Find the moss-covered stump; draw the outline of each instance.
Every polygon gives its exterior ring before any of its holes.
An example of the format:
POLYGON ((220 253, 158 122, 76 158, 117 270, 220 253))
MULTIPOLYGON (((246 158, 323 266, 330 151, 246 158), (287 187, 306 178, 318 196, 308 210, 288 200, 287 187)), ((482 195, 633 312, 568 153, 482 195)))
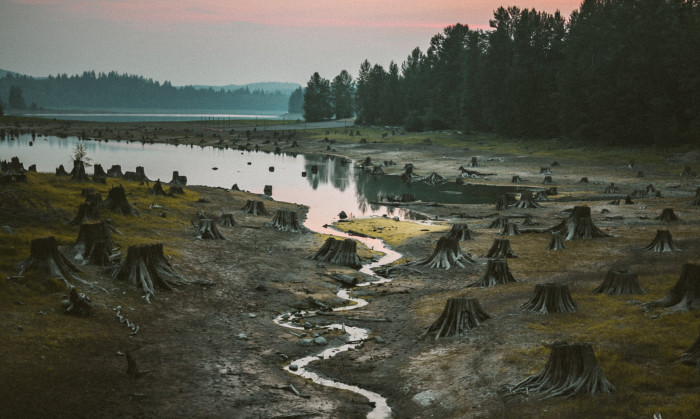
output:
POLYGON ((556 226, 552 227, 548 231, 562 236, 565 240, 580 239, 587 239, 609 237, 609 235, 605 233, 595 226, 592 221, 590 207, 586 206, 575 206, 568 218, 556 226))
POLYGON ((122 185, 111 188, 106 199, 102 203, 102 207, 113 211, 119 214, 130 216, 134 216, 138 215, 138 211, 129 204, 127 200, 125 191, 122 185))
POLYGON ((467 264, 472 264, 477 262, 466 254, 462 252, 457 240, 444 237, 440 237, 432 254, 428 258, 415 262, 415 265, 426 266, 431 268, 446 269, 450 269, 454 267, 465 268, 467 264))
POLYGON ((696 366, 700 366, 700 335, 698 337, 691 347, 684 352, 681 357, 681 363, 685 365, 696 366))
POLYGON ((107 174, 102 167, 101 164, 95 164, 93 167, 93 181, 97 183, 106 183, 107 175, 107 174))
POLYGON ((615 392, 615 386, 608 381, 598 363, 590 343, 579 343, 569 344, 565 342, 555 342, 550 345, 550 355, 543 369, 538 373, 527 378, 509 389, 511 395, 536 393, 544 398, 559 397, 571 397, 579 395, 591 395, 615 392))
POLYGON ((493 258, 488 260, 486 270, 478 280, 473 283, 468 285, 468 287, 491 287, 502 284, 514 282, 518 282, 511 273, 506 258, 493 258))
POLYGON ((658 230, 656 235, 650 244, 642 249, 659 253, 668 252, 682 251, 673 242, 671 234, 669 230, 658 230))
POLYGON ((145 175, 145 169, 141 166, 137 166, 135 172, 131 172, 129 171, 125 172, 123 178, 126 180, 138 182, 147 182, 151 180, 145 175))
POLYGON ((82 261, 83 264, 90 264, 102 266, 106 266, 111 264, 113 259, 112 254, 112 250, 115 246, 111 238, 109 229, 104 222, 88 222, 81 224, 75 244, 73 245, 74 259, 82 261))
POLYGON ((263 202, 258 200, 247 200, 246 204, 242 210, 244 213, 259 216, 257 215, 264 216, 262 215, 268 216, 270 215, 266 209, 263 202))
POLYGON ((351 239, 337 240, 331 237, 329 237, 315 255, 311 257, 312 259, 336 264, 349 267, 356 269, 360 269, 362 266, 360 259, 357 253, 357 245, 355 241, 351 239))
POLYGON ((609 270, 603 282, 592 291, 595 293, 602 293, 610 295, 622 295, 645 294, 645 290, 640 286, 637 273, 631 270, 609 270))
POLYGON ((487 258, 516 258, 518 257, 511 248, 510 239, 503 239, 495 238, 493 243, 486 255, 487 258))
POLYGON ((154 196, 166 196, 166 192, 165 192, 161 183, 159 179, 158 179, 152 188, 149 189, 149 195, 154 196))
POLYGON ((462 241, 473 240, 472 233, 467 224, 465 222, 460 224, 453 224, 451 228, 448 233, 444 237, 449 239, 453 239, 458 241, 462 241))
POLYGON ((687 263, 683 265, 681 274, 677 282, 671 289, 666 296, 651 302, 644 305, 645 309, 656 307, 666 308, 673 311, 681 311, 696 310, 700 309, 700 264, 687 263))
POLYGON ((29 273, 34 273, 52 278, 58 278, 64 281, 66 285, 70 286, 69 280, 77 280, 83 282, 77 275, 81 271, 59 252, 57 242, 54 236, 49 237, 34 239, 31 242, 30 256, 21 265, 19 276, 23 276, 29 273))
POLYGON ((80 160, 73 160, 73 168, 71 172, 70 171, 71 180, 76 181, 90 181, 89 177, 86 172, 84 162, 80 160))
POLYGON ((276 228, 281 231, 288 231, 297 233, 306 231, 302 224, 298 219, 296 211, 290 210, 278 210, 272 220, 268 225, 270 227, 276 228))
POLYGON ((193 235, 194 238, 201 240, 227 240, 218 230, 215 222, 211 219, 205 218, 200 219, 198 224, 197 229, 193 235))
POLYGON ((423 333, 422 338, 430 334, 436 340, 442 337, 463 336, 470 330, 478 326, 483 322, 493 316, 485 312, 476 298, 449 298, 446 302, 443 312, 437 320, 423 333))
POLYGON ((120 262, 112 271, 112 278, 120 281, 124 281, 140 289, 145 293, 144 297, 149 303, 151 296, 155 295, 156 290, 171 290, 176 286, 182 285, 189 282, 181 275, 175 272, 170 264, 164 256, 162 243, 132 246, 128 247, 127 257, 120 262))
POLYGON ((568 285, 557 283, 544 283, 535 285, 535 294, 532 299, 522 305, 521 309, 542 314, 555 313, 575 312, 577 305, 573 300, 569 291, 568 285))

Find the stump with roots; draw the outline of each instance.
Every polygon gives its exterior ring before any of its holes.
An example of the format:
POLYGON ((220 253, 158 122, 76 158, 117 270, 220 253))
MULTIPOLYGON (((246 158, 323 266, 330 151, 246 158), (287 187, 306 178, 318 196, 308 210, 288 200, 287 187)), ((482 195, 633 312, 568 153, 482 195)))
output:
POLYGON ((93 181, 99 183, 106 183, 107 175, 107 174, 102 167, 101 164, 95 164, 93 167, 93 181))
POLYGON ((490 249, 485 256, 488 258, 515 258, 519 257, 513 252, 509 239, 503 239, 495 238, 490 249))
POLYGON ((453 224, 450 230, 444 237, 451 239, 457 240, 458 241, 462 241, 473 240, 472 233, 467 224, 465 222, 460 224, 453 224))
POLYGON ((248 214, 257 215, 264 215, 268 216, 270 215, 267 211, 265 207, 263 202, 258 200, 247 200, 246 204, 243 209, 242 209, 244 213, 248 214))
POLYGON ((169 196, 173 196, 177 194, 182 195, 186 194, 185 193, 182 187, 178 185, 171 185, 168 190, 167 195, 169 196))
POLYGON ((700 188, 699 186, 696 190, 696 193, 694 198, 689 203, 690 205, 695 206, 700 206, 700 188))
POLYGON ((488 260, 486 270, 476 282, 468 285, 468 287, 492 287, 500 284, 504 284, 514 282, 518 282, 510 272, 506 258, 493 258, 488 260))
POLYGON ((123 175, 122 170, 120 165, 112 165, 112 167, 111 168, 107 170, 106 175, 107 173, 107 177, 114 178, 119 178, 123 177, 123 175))
POLYGON ((276 228, 281 231, 300 232, 306 231, 302 224, 298 219, 296 211, 290 210, 277 210, 277 211, 272 221, 268 225, 268 226, 276 228))
POLYGON ((59 166, 60 167, 56 168, 55 175, 58 176, 68 176, 69 174, 65 169, 63 165, 59 165, 59 166))
POLYGON ((70 173, 71 177, 71 180, 78 181, 88 181, 90 180, 85 170, 85 166, 83 161, 79 160, 73 160, 73 168, 70 173))
POLYGON ((504 228, 508 223, 508 218, 503 216, 499 216, 491 222, 488 226, 488 228, 504 228))
POLYGON ((590 207, 586 206, 575 206, 569 217, 556 226, 547 230, 553 233, 561 235, 565 240, 580 239, 587 239, 609 237, 609 235, 605 233, 595 226, 592 221, 590 207))
POLYGON ((696 366, 700 367, 700 335, 698 337, 691 347, 684 352, 681 357, 681 363, 685 365, 696 366))
POLYGON ((119 214, 130 216, 138 215, 138 211, 129 204, 126 198, 124 187, 120 185, 111 188, 106 199, 102 203, 102 207, 113 211, 119 214))
POLYGON ((149 191, 150 196, 166 196, 166 194, 159 179, 158 179, 154 185, 149 191))
POLYGON ((540 174, 548 175, 552 175, 550 168, 546 167, 541 167, 539 173, 540 174))
POLYGON ((610 393, 615 391, 614 385, 607 380, 596 358, 590 343, 580 343, 568 344, 564 342, 555 342, 550 345, 550 354, 544 368, 538 373, 529 377, 512 387, 509 392, 511 395, 536 393, 544 398, 559 397, 564 397, 568 398, 582 394, 591 395, 602 393, 610 393))
POLYGON ((199 224, 195 233, 193 234, 194 238, 201 240, 227 240, 218 230, 216 224, 212 219, 204 218, 199 220, 199 224))
POLYGON ((687 263, 683 265, 681 274, 677 282, 671 289, 666 296, 651 302, 644 305, 645 309, 656 307, 660 307, 675 311, 684 311, 700 309, 700 264, 695 264, 687 263))
POLYGON ((470 330, 478 326, 483 322, 493 316, 485 312, 476 298, 448 298, 442 313, 436 321, 423 333, 422 337, 429 335, 434 335, 434 339, 437 340, 442 337, 463 336, 470 330))
POLYGON ((458 240, 445 237, 441 237, 438 241, 434 250, 430 257, 416 262, 415 265, 426 266, 431 268, 448 269, 455 267, 465 268, 466 265, 476 263, 472 258, 462 252, 458 240))
POLYGON ((219 220, 219 224, 224 227, 233 227, 237 225, 233 217, 233 214, 229 213, 224 213, 226 214, 222 214, 220 219, 219 220))
POLYGON ((650 244, 643 248, 643 250, 653 251, 658 253, 680 251, 682 250, 673 244, 673 241, 671 234, 669 230, 657 230, 656 235, 650 244))
POLYGON ((522 309, 542 314, 557 313, 576 312, 577 305, 573 300, 569 291, 568 285, 557 283, 544 283, 535 285, 535 294, 533 298, 521 306, 522 309))
POLYGON ((22 263, 19 275, 20 277, 30 272, 35 272, 41 275, 46 275, 52 278, 60 278, 70 287, 69 279, 76 280, 83 282, 77 275, 81 271, 59 252, 57 242, 54 236, 50 236, 45 238, 33 239, 31 242, 30 256, 22 263))
POLYGON ((615 183, 610 183, 610 185, 605 188, 604 193, 607 194, 613 194, 617 192, 618 191, 614 184, 615 183))
POLYGON ((185 176, 180 176, 178 171, 173 171, 172 178, 172 179, 169 183, 170 185, 174 185, 185 186, 187 183, 187 177, 185 176))
POLYGON ((433 185, 443 183, 447 181, 446 177, 442 176, 435 172, 433 172, 429 175, 421 178, 420 180, 423 182, 433 185))
POLYGON ((65 306, 65 312, 71 314, 76 315, 82 317, 86 317, 91 315, 93 306, 91 300, 83 293, 78 292, 74 286, 72 286, 69 295, 69 299, 63 301, 63 305, 65 306))
POLYGON ((657 220, 666 222, 671 221, 678 221, 679 219, 676 215, 673 209, 674 208, 664 208, 659 216, 655 218, 657 220))
POLYGON ((357 254, 357 245, 355 241, 351 239, 337 240, 331 237, 326 240, 326 241, 321 248, 310 258, 323 262, 327 262, 349 267, 356 269, 360 269, 362 265, 359 257, 357 254))
POLYGON ((566 249, 566 247, 564 243, 564 240, 562 236, 558 234, 552 234, 552 238, 550 242, 546 248, 546 250, 562 250, 566 249))
POLYGON ((595 293, 601 293, 609 295, 622 295, 645 294, 645 290, 640 286, 637 273, 631 270, 609 270, 603 282, 592 291, 595 293))
POLYGON ((514 236, 519 235, 521 234, 516 224, 511 222, 507 222, 502 231, 499 235, 506 236, 514 236))
POLYGON ((141 289, 145 294, 145 298, 149 303, 151 296, 155 295, 156 290, 171 290, 176 286, 182 285, 190 282, 181 275, 177 274, 164 256, 162 243, 132 246, 128 247, 127 257, 120 262, 112 271, 112 278, 116 280, 124 281, 141 289))
POLYGON ((535 202, 533 194, 531 190, 522 191, 519 201, 509 207, 514 208, 525 209, 530 208, 538 208, 541 206, 535 202))
POLYGON ((83 264, 89 264, 103 266, 109 266, 114 258, 112 255, 112 250, 115 246, 110 235, 109 229, 104 222, 93 222, 91 223, 85 223, 81 224, 76 241, 72 248, 74 253, 74 260, 81 260, 83 264))

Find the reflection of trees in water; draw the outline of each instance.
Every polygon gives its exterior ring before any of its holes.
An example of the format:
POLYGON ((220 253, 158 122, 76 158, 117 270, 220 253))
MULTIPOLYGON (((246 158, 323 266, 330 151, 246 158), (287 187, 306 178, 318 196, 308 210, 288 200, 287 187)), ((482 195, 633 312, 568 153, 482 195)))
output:
POLYGON ((343 191, 350 185, 350 173, 352 169, 351 164, 343 158, 332 156, 324 156, 322 160, 305 158, 304 168, 307 173, 307 179, 309 183, 314 190, 321 184, 325 184, 329 183, 338 190, 343 191), (317 166, 317 173, 312 172, 313 166, 317 166))

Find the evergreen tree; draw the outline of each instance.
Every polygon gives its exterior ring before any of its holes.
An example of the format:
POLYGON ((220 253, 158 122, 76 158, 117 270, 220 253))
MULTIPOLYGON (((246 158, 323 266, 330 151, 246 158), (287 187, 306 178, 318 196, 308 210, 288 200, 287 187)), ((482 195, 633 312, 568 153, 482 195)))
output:
POLYGON ((26 109, 27 106, 23 96, 23 92, 21 88, 16 85, 12 85, 9 92, 8 103, 9 108, 14 109, 21 110, 26 109))
POLYGON ((336 76, 331 83, 331 88, 333 111, 336 119, 351 118, 354 114, 354 83, 351 75, 346 70, 342 70, 339 75, 336 76))
POLYGON ((310 122, 326 120, 331 118, 333 114, 333 109, 331 101, 331 95, 330 82, 326 79, 321 77, 318 72, 314 72, 307 84, 307 87, 304 93, 304 118, 310 122))
POLYGON ((300 87, 290 94, 288 108, 288 112, 294 114, 299 114, 303 113, 304 109, 304 90, 300 87))

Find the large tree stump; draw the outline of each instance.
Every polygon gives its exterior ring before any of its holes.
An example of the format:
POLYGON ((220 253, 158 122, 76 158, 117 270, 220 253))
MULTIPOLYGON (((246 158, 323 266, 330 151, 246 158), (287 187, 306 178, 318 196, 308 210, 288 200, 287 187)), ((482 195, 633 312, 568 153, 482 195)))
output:
POLYGON ((515 223, 509 222, 507 222, 502 231, 500 234, 502 236, 514 236, 522 234, 519 231, 518 227, 515 223))
POLYGON ((107 175, 107 174, 102 167, 101 164, 95 164, 93 167, 93 181, 97 183, 106 183, 107 175))
POLYGON ((71 180, 76 181, 88 181, 90 180, 86 172, 84 162, 80 160, 73 160, 73 168, 70 173, 71 177, 71 180))
POLYGON ((550 345, 550 355, 542 371, 525 379, 510 389, 510 394, 524 394, 537 393, 544 398, 559 397, 559 396, 568 398, 581 394, 594 394, 615 392, 615 387, 606 378, 598 363, 590 343, 582 343, 568 344, 564 342, 555 342, 550 345))
POLYGON ((185 186, 187 183, 187 177, 185 176, 180 176, 178 171, 173 171, 172 178, 170 182, 168 183, 171 185, 185 186))
POLYGON ((552 234, 552 238, 546 249, 547 250, 562 250, 566 249, 566 247, 564 243, 564 240, 562 236, 558 234, 552 234))
POLYGON ((608 237, 610 236, 597 228, 592 221, 590 207, 586 206, 575 206, 570 216, 559 224, 547 230, 555 234, 562 235, 565 240, 580 239, 587 239, 608 237))
POLYGON ((90 264, 102 266, 107 266, 111 264, 114 257, 112 257, 112 250, 115 246, 110 235, 109 229, 104 222, 90 222, 81 224, 76 242, 72 247, 74 254, 74 259, 80 261, 84 264, 90 264))
POLYGON ((65 313, 76 315, 80 317, 86 317, 91 315, 93 307, 91 300, 83 293, 78 292, 74 286, 72 286, 69 295, 69 299, 63 301, 63 305, 65 306, 65 313))
POLYGON ((422 337, 429 335, 434 335, 434 339, 437 340, 442 337, 463 336, 470 330, 478 326, 483 322, 493 316, 485 312, 476 298, 448 298, 442 313, 436 321, 423 333, 422 337))
POLYGON ((542 314, 555 313, 575 312, 577 305, 573 300, 566 284, 552 283, 535 284, 535 294, 533 298, 521 306, 522 309, 535 312, 542 314))
POLYGON ((243 209, 242 209, 244 213, 248 214, 257 215, 264 215, 268 216, 270 215, 267 211, 265 207, 263 202, 258 200, 247 200, 246 204, 243 209))
POLYGON ((123 175, 122 170, 120 165, 111 165, 113 166, 109 169, 108 169, 106 173, 108 177, 113 178, 119 178, 123 177, 123 175))
POLYGON ((532 191, 528 190, 524 190, 521 194, 519 201, 511 205, 511 207, 516 208, 524 209, 531 208, 538 208, 541 206, 535 202, 532 191))
POLYGON ((513 252, 509 239, 503 239, 495 238, 493 243, 486 255, 487 258, 515 258, 519 257, 513 252))
POLYGON ((677 282, 671 289, 666 296, 652 302, 645 304, 645 308, 660 307, 676 311, 684 311, 700 309, 700 264, 687 263, 683 265, 681 274, 677 282))
POLYGON ((488 260, 486 270, 476 282, 468 285, 468 287, 492 287, 500 284, 504 284, 512 282, 518 282, 510 272, 506 258, 492 258, 488 260))
POLYGON ((224 213, 219 220, 219 224, 224 227, 233 227, 237 225, 233 217, 233 214, 229 213, 224 213))
POLYGON ((70 287, 69 278, 83 282, 77 275, 81 271, 59 252, 57 241, 53 236, 43 238, 35 239, 31 240, 31 247, 30 256, 21 265, 19 276, 32 272, 42 275, 46 275, 52 278, 59 278, 65 282, 70 287))
POLYGON ((656 235, 650 244, 643 248, 643 250, 648 250, 653 251, 658 253, 667 252, 682 251, 673 242, 671 234, 669 230, 657 230, 656 235))
POLYGON ((444 237, 455 240, 460 241, 473 240, 471 233, 471 231, 466 223, 459 224, 453 224, 450 230, 444 237))
POLYGON ((691 347, 684 352, 681 357, 681 363, 685 365, 696 366, 700 367, 700 335, 698 337, 691 347))
POLYGON ((156 290, 171 290, 176 286, 182 285, 189 282, 181 275, 177 274, 164 256, 162 243, 133 246, 128 247, 127 257, 124 259, 113 269, 112 274, 113 279, 124 281, 141 289, 145 294, 145 299, 150 303, 150 297, 156 294, 156 290))
POLYGON ((673 221, 679 221, 679 219, 676 215, 673 209, 674 208, 664 208, 659 216, 655 218, 657 220, 666 222, 673 221))
POLYGON ((277 211, 272 221, 268 225, 268 226, 276 228, 281 231, 300 232, 306 231, 301 222, 299 222, 296 211, 290 210, 277 210, 277 211))
POLYGON ((427 266, 431 268, 446 269, 450 269, 456 266, 464 269, 467 264, 477 263, 472 258, 462 252, 459 245, 459 241, 445 237, 441 237, 438 241, 434 250, 430 257, 416 262, 415 265, 427 266))
POLYGON ((349 267, 356 269, 360 269, 362 265, 359 257, 357 254, 356 242, 351 239, 337 240, 331 237, 326 240, 326 241, 322 247, 318 250, 316 254, 311 257, 312 259, 336 264, 349 267))
POLYGON ((159 179, 158 179, 152 188, 150 188, 149 193, 152 196, 166 196, 166 192, 165 192, 159 179))
POLYGON ((199 219, 199 224, 197 230, 193 235, 196 239, 203 240, 227 240, 218 230, 215 222, 211 219, 205 218, 199 219))
POLYGON ((140 182, 147 182, 150 180, 145 174, 145 169, 141 166, 137 166, 135 172, 131 172, 129 171, 125 172, 123 178, 126 180, 140 182))
POLYGON ((488 226, 488 228, 504 228, 508 223, 508 218, 503 216, 499 216, 491 222, 488 226))
POLYGON ((111 188, 106 199, 102 203, 102 207, 123 215, 132 216, 138 215, 138 211, 129 204, 126 198, 124 187, 120 185, 111 188))
POLYGON ((595 293, 602 293, 610 295, 622 295, 645 294, 644 289, 640 286, 637 273, 631 270, 609 270, 603 282, 592 291, 595 293))

